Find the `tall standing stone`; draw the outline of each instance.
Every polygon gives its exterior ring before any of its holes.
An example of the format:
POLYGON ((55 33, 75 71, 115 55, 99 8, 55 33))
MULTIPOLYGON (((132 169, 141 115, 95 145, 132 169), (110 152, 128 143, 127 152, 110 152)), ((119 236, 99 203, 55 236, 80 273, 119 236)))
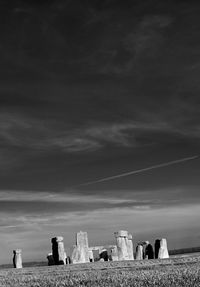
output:
POLYGON ((158 258, 161 259, 169 258, 168 248, 167 247, 167 243, 166 239, 163 238, 162 240, 161 238, 159 251, 158 256, 158 258))
POLYGON ((72 262, 75 263, 83 263, 90 262, 89 255, 88 237, 87 232, 83 232, 81 231, 76 234, 76 244, 73 248, 72 255, 72 262))
POLYGON ((116 243, 118 252, 118 259, 121 260, 132 260, 134 259, 133 255, 133 251, 132 236, 128 234, 128 231, 121 230, 117 232, 115 232, 116 243))
POLYGON ((143 260, 143 245, 142 244, 138 244, 136 248, 136 260, 143 260))
POLYGON ((63 238, 62 236, 57 236, 59 237, 52 238, 51 243, 52 241, 52 253, 55 264, 56 265, 66 265, 66 255, 64 247, 63 238))
POLYGON ((148 257, 146 253, 146 249, 149 244, 149 241, 145 241, 141 244, 143 244, 143 259, 148 259, 148 257))
POLYGON ((130 234, 128 234, 128 247, 127 245, 128 249, 129 260, 134 260, 133 250, 133 246, 132 235, 130 234))
POLYGON ((14 253, 13 258, 13 264, 14 268, 22 268, 22 262, 21 249, 15 249, 17 250, 13 250, 13 255, 14 253))
POLYGON ((150 259, 154 259, 154 253, 153 246, 150 244, 149 243, 146 247, 145 254, 145 258, 150 259))
POLYGON ((156 239, 155 242, 154 248, 155 252, 155 259, 158 259, 158 255, 160 247, 160 242, 161 240, 160 239, 156 239))

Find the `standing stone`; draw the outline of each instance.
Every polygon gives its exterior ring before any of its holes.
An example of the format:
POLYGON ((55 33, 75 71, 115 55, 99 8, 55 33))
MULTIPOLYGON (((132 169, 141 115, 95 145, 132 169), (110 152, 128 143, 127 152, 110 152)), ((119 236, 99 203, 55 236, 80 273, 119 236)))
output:
POLYGON ((91 250, 87 251, 89 252, 89 260, 90 262, 94 262, 94 258, 93 251, 91 250))
POLYGON ((22 268, 22 261, 21 250, 19 249, 15 249, 17 250, 13 250, 13 255, 14 253, 13 260, 13 264, 14 268, 22 268))
POLYGON ((49 253, 47 256, 48 262, 48 266, 56 265, 55 264, 54 259, 52 253, 49 253))
POLYGON ((148 255, 146 253, 146 249, 149 244, 149 241, 146 241, 142 243, 143 245, 143 259, 148 259, 148 255))
POLYGON ((83 232, 81 231, 76 234, 76 244, 73 249, 72 254, 72 262, 75 263, 83 263, 90 262, 89 258, 89 254, 88 237, 87 232, 83 232))
POLYGON ((154 247, 155 251, 155 259, 158 259, 158 255, 160 247, 160 241, 162 240, 159 239, 157 239, 156 238, 154 247))
POLYGON ((117 232, 115 232, 116 242, 118 253, 118 259, 121 260, 133 260, 133 250, 132 237, 133 236, 128 234, 128 231, 121 230, 117 232))
POLYGON ((166 239, 162 238, 164 239, 161 239, 160 243, 160 247, 158 255, 159 260, 160 259, 169 258, 168 248, 167 247, 167 243, 166 239))
POLYGON ((104 261, 109 261, 108 252, 106 249, 102 249, 104 250, 101 250, 100 255, 100 259, 102 259, 103 257, 104 261))
POLYGON ((152 259, 154 259, 154 252, 153 248, 151 244, 148 244, 146 247, 145 254, 145 258, 152 259))
POLYGON ((134 260, 133 250, 133 246, 132 235, 130 234, 128 234, 128 247, 127 245, 128 249, 129 260, 134 260))
POLYGON ((143 245, 142 244, 138 244, 136 248, 136 260, 143 260, 143 245))
POLYGON ((55 264, 56 265, 66 265, 66 255, 64 247, 63 238, 62 236, 57 236, 59 237, 52 238, 51 243, 52 241, 52 253, 55 264))
POLYGON ((118 251, 117 246, 116 246, 112 248, 111 251, 111 260, 114 261, 118 261, 118 251))

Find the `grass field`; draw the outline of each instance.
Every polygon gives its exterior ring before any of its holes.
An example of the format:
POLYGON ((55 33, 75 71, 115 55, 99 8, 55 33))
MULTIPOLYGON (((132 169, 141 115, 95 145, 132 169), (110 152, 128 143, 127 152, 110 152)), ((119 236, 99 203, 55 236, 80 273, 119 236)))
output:
POLYGON ((164 260, 124 261, 126 262, 99 262, 87 264, 83 264, 63 266, 40 267, 24 268, 20 270, 13 269, 1 270, 0 273, 0 287, 67 287, 82 286, 117 287, 138 287, 142 286, 146 287, 153 286, 168 286, 172 287, 183 286, 190 286, 195 287, 200 286, 200 256, 190 256, 186 257, 181 257, 164 260))

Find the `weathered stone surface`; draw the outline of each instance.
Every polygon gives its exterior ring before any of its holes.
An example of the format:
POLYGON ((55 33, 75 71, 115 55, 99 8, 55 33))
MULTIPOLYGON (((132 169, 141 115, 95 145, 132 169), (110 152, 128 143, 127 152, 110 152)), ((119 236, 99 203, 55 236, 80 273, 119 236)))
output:
POLYGON ((158 255, 160 247, 160 239, 156 239, 155 242, 154 246, 155 254, 155 259, 158 259, 158 255))
POLYGON ((154 259, 154 253, 153 246, 150 244, 149 243, 146 247, 145 252, 145 258, 148 259, 154 259))
POLYGON ((94 258, 93 251, 91 250, 88 251, 89 255, 89 260, 90 262, 94 262, 94 258))
POLYGON ((133 255, 133 251, 132 236, 128 234, 128 231, 121 230, 117 232, 115 232, 116 242, 118 253, 118 260, 132 260, 134 259, 133 255))
POLYGON ((89 254, 88 239, 87 232, 83 232, 81 231, 76 234, 76 244, 73 249, 71 258, 73 263, 83 263, 90 262, 89 258, 89 254))
POLYGON ((22 268, 22 262, 21 249, 15 249, 17 250, 13 250, 13 255, 14 253, 13 258, 13 264, 14 268, 22 268))
POLYGON ((57 236, 59 237, 52 238, 51 243, 52 241, 52 253, 55 264, 56 265, 66 265, 66 255, 64 247, 63 238, 62 236, 57 236))
POLYGON ((54 259, 52 253, 49 253, 47 256, 48 262, 48 266, 56 265, 55 264, 54 259))
POLYGON ((100 259, 103 258, 105 262, 106 261, 109 261, 108 252, 105 248, 104 250, 101 250, 100 257, 100 259))
POLYGON ((128 237, 129 233, 128 235, 128 231, 122 230, 115 232, 114 234, 116 238, 119 237, 128 237))
POLYGON ((167 247, 167 243, 166 239, 163 238, 162 240, 161 238, 160 245, 158 256, 159 259, 169 258, 168 248, 167 247))
POLYGON ((146 249, 149 243, 149 241, 145 241, 142 243, 143 247, 143 259, 148 259, 148 257, 146 253, 146 249))
POLYGON ((128 238, 127 246, 128 252, 129 260, 134 260, 133 249, 132 235, 130 234, 129 233, 128 238))
POLYGON ((114 246, 111 250, 111 260, 114 261, 118 261, 119 260, 118 257, 118 251, 117 246, 114 246))
POLYGON ((143 260, 143 245, 142 244, 138 244, 136 248, 136 260, 143 260))

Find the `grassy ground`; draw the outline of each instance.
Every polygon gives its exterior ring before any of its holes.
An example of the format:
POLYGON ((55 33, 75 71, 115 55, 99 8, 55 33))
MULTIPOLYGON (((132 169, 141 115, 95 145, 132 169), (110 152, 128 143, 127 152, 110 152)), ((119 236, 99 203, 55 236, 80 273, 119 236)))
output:
POLYGON ((76 286, 113 287, 138 287, 142 286, 146 287, 153 286, 157 286, 161 287, 168 286, 172 287, 185 286, 200 287, 200 256, 190 256, 192 257, 178 258, 172 258, 168 260, 154 260, 136 261, 114 262, 102 262, 64 266, 39 267, 31 268, 24 268, 20 270, 12 269, 0 271, 0 287, 72 287, 76 286))

